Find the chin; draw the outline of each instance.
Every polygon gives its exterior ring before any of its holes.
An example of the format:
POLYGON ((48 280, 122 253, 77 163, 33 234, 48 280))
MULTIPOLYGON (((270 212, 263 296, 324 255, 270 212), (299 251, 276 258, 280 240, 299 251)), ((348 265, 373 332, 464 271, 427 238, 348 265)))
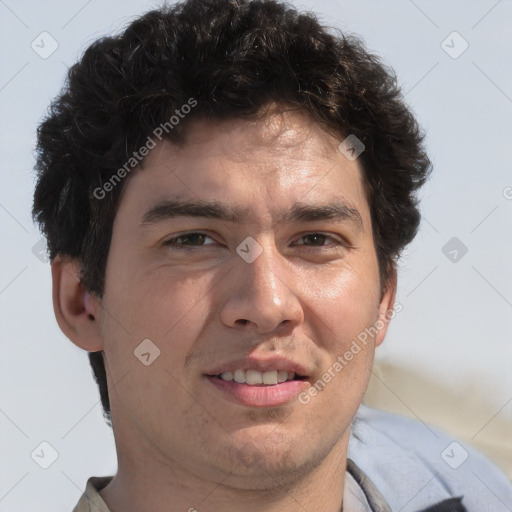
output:
POLYGON ((221 483, 237 488, 251 490, 278 490, 296 483, 309 475, 311 471, 321 463, 324 457, 323 451, 330 452, 322 447, 305 447, 304 438, 294 440, 289 435, 283 440, 283 434, 276 433, 274 425, 274 436, 270 435, 268 430, 264 436, 251 436, 251 440, 237 439, 235 444, 213 456, 217 464, 228 454, 232 455, 225 462, 224 472, 230 475, 221 483))
POLYGON ((224 483, 230 486, 241 489, 258 491, 263 490, 270 492, 273 490, 278 491, 296 484, 303 478, 307 477, 314 465, 306 463, 301 463, 289 459, 276 461, 274 456, 273 460, 260 458, 255 466, 247 466, 243 463, 235 467, 232 473, 224 483))

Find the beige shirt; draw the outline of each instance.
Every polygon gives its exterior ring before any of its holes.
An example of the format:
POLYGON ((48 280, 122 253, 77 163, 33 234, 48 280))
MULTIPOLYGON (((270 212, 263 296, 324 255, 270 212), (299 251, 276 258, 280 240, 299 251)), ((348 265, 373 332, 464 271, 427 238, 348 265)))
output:
POLYGON ((73 512, 110 512, 110 511, 98 492, 108 484, 113 478, 113 476, 106 476, 104 477, 90 477, 87 482, 85 491, 77 504, 73 510, 73 512))
MULTIPOLYGON (((91 477, 88 479, 85 491, 73 511, 74 512, 111 512, 99 494, 99 491, 107 485, 112 480, 112 476, 104 477, 91 477)), ((346 482, 344 492, 344 510, 356 512, 372 512, 370 508, 363 492, 350 473, 346 472, 346 482)))

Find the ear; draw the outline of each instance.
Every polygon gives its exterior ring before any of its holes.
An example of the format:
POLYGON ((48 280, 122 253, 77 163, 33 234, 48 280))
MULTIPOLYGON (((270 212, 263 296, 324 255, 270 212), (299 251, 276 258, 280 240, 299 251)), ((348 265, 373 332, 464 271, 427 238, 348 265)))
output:
POLYGON ((99 299, 88 293, 83 287, 80 281, 80 266, 77 260, 59 254, 53 260, 51 266, 53 291, 52 296, 56 319, 62 331, 75 345, 89 352, 103 351, 103 344, 98 325, 98 315, 100 308, 100 303, 99 299))
POLYGON ((385 337, 390 320, 394 317, 396 313, 401 311, 402 308, 400 304, 400 309, 395 308, 395 302, 397 283, 397 275, 396 268, 394 265, 390 271, 386 286, 379 305, 379 317, 376 323, 377 323, 378 331, 375 338, 375 347, 379 346, 383 341, 385 337))

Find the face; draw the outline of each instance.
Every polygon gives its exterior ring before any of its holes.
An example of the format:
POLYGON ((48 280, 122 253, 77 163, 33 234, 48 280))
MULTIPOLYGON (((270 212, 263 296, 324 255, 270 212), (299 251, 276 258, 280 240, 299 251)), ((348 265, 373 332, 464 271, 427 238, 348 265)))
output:
POLYGON ((250 122, 235 120, 214 123, 197 120, 191 125, 185 146, 179 149, 166 141, 151 151, 143 167, 129 178, 115 218, 99 321, 103 343, 116 442, 140 458, 151 457, 201 478, 220 481, 229 474, 234 485, 247 486, 266 477, 274 481, 313 468, 329 455, 346 451, 350 425, 368 381, 375 345, 383 339, 385 328, 364 343, 349 361, 345 354, 364 330, 375 325, 391 305, 391 291, 381 297, 370 215, 359 164, 346 158, 338 149, 339 142, 299 112, 269 115, 264 121, 250 122))

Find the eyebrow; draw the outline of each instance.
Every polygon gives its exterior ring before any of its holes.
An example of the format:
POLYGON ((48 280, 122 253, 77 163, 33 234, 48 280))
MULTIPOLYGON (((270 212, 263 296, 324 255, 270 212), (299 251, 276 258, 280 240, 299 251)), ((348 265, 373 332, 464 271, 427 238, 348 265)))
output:
MULTIPOLYGON (((178 217, 199 217, 219 220, 238 224, 251 218, 250 210, 244 207, 213 201, 191 200, 164 200, 151 207, 142 217, 141 226, 154 225, 178 217)), ((291 222, 328 220, 339 221, 348 221, 354 224, 361 232, 363 228, 362 218, 358 210, 338 201, 320 205, 313 205, 305 203, 297 203, 289 210, 278 210, 277 222, 291 222)))

